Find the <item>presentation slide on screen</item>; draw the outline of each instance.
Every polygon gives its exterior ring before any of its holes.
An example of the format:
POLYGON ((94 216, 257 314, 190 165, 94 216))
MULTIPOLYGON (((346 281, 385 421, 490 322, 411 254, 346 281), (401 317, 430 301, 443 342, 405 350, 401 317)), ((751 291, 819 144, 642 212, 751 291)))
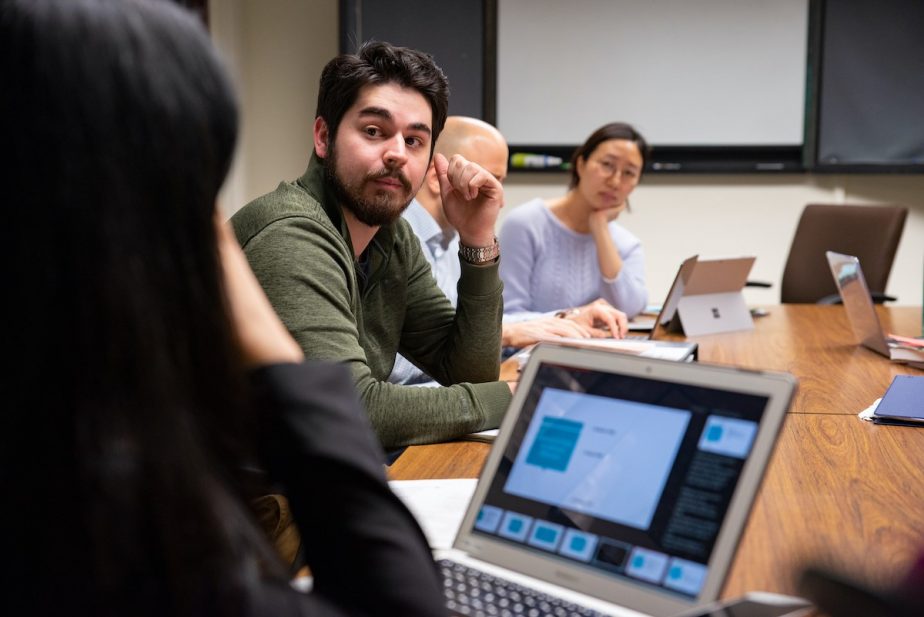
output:
POLYGON ((641 529, 648 529, 691 416, 688 411, 548 388, 542 395, 504 489, 506 493, 641 529))

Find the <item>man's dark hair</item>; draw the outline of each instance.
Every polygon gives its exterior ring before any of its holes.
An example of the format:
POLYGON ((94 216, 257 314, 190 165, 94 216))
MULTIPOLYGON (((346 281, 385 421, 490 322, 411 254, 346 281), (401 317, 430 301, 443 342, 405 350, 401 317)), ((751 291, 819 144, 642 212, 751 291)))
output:
POLYGON ((380 85, 391 83, 418 91, 428 102, 432 111, 432 126, 431 157, 437 139, 444 126, 448 111, 449 86, 447 78, 429 54, 409 48, 395 46, 385 42, 366 42, 356 54, 341 54, 330 61, 323 70, 321 75, 316 116, 323 118, 327 124, 329 139, 333 143, 343 115, 355 103, 362 88, 367 85, 380 85))
POLYGON ((622 122, 615 122, 606 124, 594 131, 580 147, 576 149, 572 156, 570 165, 571 175, 569 185, 570 189, 576 188, 580 180, 577 170, 577 164, 580 159, 587 160, 601 143, 615 139, 632 141, 636 144, 642 157, 642 170, 640 170, 640 178, 644 168, 644 164, 650 156, 650 148, 643 136, 632 125, 622 122))

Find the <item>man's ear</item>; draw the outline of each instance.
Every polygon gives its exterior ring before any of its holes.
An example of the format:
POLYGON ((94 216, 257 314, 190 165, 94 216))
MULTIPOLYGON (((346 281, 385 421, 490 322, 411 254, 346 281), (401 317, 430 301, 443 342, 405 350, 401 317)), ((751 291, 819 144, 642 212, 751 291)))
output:
POLYGON ((424 183, 431 194, 437 197, 441 195, 439 180, 433 160, 432 158, 424 179, 424 183))
POLYGON ((327 123, 323 118, 319 116, 315 120, 313 129, 314 149, 317 156, 322 159, 327 157, 329 138, 330 136, 327 123))

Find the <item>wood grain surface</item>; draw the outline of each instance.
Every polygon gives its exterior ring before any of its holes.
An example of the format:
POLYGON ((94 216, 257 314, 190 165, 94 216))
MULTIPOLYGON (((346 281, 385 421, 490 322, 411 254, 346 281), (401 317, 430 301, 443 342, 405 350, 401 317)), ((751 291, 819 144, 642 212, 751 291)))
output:
POLYGON ((895 584, 924 545, 924 429, 874 425, 846 415, 789 414, 738 550, 735 562, 723 592, 723 597, 732 597, 753 589, 795 594, 795 575, 809 561, 837 568, 873 583, 895 584))
MULTIPOLYGON (((833 413, 854 415, 871 404, 881 396, 896 374, 924 374, 921 370, 894 363, 857 343, 843 307, 838 305, 830 306, 789 304, 769 307, 770 316, 755 319, 755 330, 677 339, 696 341, 699 345, 699 361, 749 368, 790 372, 799 379, 799 388, 790 411, 794 413, 833 413)), ((877 307, 884 329, 889 332, 914 336, 921 333, 921 307, 877 307)))
MULTIPOLYGON (((924 429, 874 425, 858 419, 855 414, 881 396, 896 374, 924 375, 923 371, 896 364, 856 344, 842 306, 785 305, 770 307, 770 315, 756 320, 754 331, 695 337, 700 346, 700 361, 791 372, 800 380, 799 390, 785 422, 722 594, 726 599, 752 589, 795 594, 795 577, 803 564, 810 562, 826 564, 874 583, 894 584, 924 545, 924 429)), ((461 442, 410 447, 388 472, 393 479, 477 478, 489 450, 485 443, 461 442)), ((899 334, 920 335, 921 307, 877 307, 885 330, 899 334)))

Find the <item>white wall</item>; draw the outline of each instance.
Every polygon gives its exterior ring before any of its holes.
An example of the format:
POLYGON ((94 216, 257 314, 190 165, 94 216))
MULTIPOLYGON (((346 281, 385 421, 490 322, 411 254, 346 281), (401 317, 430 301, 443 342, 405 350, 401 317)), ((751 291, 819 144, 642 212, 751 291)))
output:
POLYGON ((254 198, 274 189, 280 181, 295 179, 304 172, 312 148, 312 131, 319 78, 323 66, 338 53, 338 2, 334 0, 210 0, 209 7, 212 34, 217 46, 226 59, 237 86, 242 115, 241 132, 235 164, 222 196, 222 209, 229 215, 254 198))
MULTIPOLYGON (((924 281, 924 175, 705 175, 661 176, 648 174, 632 196, 632 212, 620 220, 644 241, 649 287, 653 303, 664 298, 681 259, 697 253, 708 256, 752 254, 758 257, 750 278, 773 282, 771 290, 747 289, 748 301, 755 304, 778 303, 780 276, 800 212, 806 203, 903 203, 911 209, 886 292, 899 297, 899 304, 921 304, 924 281)), ((223 196, 223 210, 230 215, 250 199, 273 189, 280 180, 298 178, 308 161, 318 79, 323 65, 338 52, 337 0, 210 0, 210 18, 215 41, 233 69, 242 102, 243 124, 238 157, 223 196)), ((507 210, 535 197, 555 197, 566 191, 566 174, 513 174, 506 180, 507 210)))

